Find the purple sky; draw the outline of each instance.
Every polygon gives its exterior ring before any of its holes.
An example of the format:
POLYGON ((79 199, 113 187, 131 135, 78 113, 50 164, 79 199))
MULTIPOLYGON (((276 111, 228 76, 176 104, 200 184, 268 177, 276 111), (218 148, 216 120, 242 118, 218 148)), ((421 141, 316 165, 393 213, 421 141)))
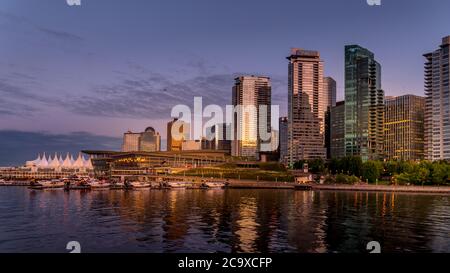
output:
POLYGON ((171 107, 178 103, 193 104, 193 95, 203 95, 205 103, 230 104, 234 76, 240 74, 258 74, 273 77, 273 104, 280 104, 282 114, 286 114, 287 90, 287 56, 291 47, 319 50, 325 63, 325 73, 338 81, 338 99, 343 97, 343 74, 344 44, 359 44, 373 51, 382 66, 382 84, 388 96, 409 93, 423 95, 423 53, 437 49, 443 36, 450 35, 450 1, 436 0, 383 0, 380 7, 369 7, 364 0, 197 0, 193 1, 169 0, 82 0, 81 7, 69 7, 64 0, 1 0, 0 5, 0 130, 15 130, 53 134, 68 134, 72 132, 86 132, 91 134, 118 137, 126 130, 140 131, 149 126, 155 127, 165 137, 165 123, 169 119, 171 107))

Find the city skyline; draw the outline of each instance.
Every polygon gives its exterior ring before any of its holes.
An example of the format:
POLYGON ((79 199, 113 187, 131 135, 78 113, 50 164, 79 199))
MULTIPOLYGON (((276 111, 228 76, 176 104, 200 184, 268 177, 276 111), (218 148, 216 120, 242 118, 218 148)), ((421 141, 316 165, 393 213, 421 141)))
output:
MULTIPOLYGON (((280 104, 281 116, 287 115, 287 75, 284 58, 291 46, 318 50, 326 64, 324 75, 333 77, 337 83, 337 100, 343 99, 344 45, 356 43, 372 50, 383 67, 383 88, 387 95, 401 95, 405 92, 423 96, 423 54, 435 48, 440 39, 448 34, 445 26, 448 21, 442 5, 438 9, 426 4, 404 1, 385 3, 380 7, 370 7, 363 1, 350 1, 343 7, 338 3, 327 1, 308 2, 302 7, 314 9, 321 8, 329 19, 357 13, 357 17, 371 17, 359 26, 349 27, 350 18, 331 26, 323 22, 311 29, 293 27, 288 20, 277 15, 271 25, 258 19, 250 25, 269 27, 269 34, 277 37, 266 44, 254 45, 254 38, 245 35, 249 27, 247 17, 238 19, 235 24, 243 23, 242 28, 231 27, 227 23, 228 18, 218 17, 210 3, 203 2, 189 5, 189 11, 202 15, 188 26, 199 26, 212 19, 218 33, 239 36, 243 42, 238 46, 220 45, 214 32, 210 43, 205 43, 204 28, 189 28, 185 35, 202 38, 185 40, 183 44, 174 37, 182 31, 179 23, 192 18, 188 14, 160 29, 148 24, 153 19, 143 12, 135 14, 137 20, 123 20, 121 25, 92 24, 105 16, 120 18, 121 14, 116 1, 108 5, 86 1, 80 8, 69 7, 64 3, 41 1, 40 7, 56 14, 50 19, 38 11, 36 4, 22 1, 5 1, 0 4, 1 41, 4 46, 0 51, 0 91, 2 95, 0 117, 0 140, 14 132, 69 136, 74 132, 82 132, 93 139, 106 137, 120 140, 122 133, 128 130, 137 131, 151 125, 165 137, 166 123, 170 118, 170 107, 175 102, 192 103, 194 95, 202 95, 206 102, 221 104, 230 101, 230 84, 235 76, 252 74, 269 76, 272 81, 273 104, 280 104), (431 31, 423 26, 411 27, 417 22, 410 22, 403 13, 426 17, 432 12, 434 20, 445 23, 441 30, 434 21, 428 23, 434 27, 431 31), (400 12, 394 29, 388 28, 389 20, 380 20, 383 16, 400 12), (364 27, 371 27, 373 34, 385 32, 383 42, 364 34, 364 27), (151 108, 145 103, 159 101, 151 108), (319 31, 325 38, 311 35, 319 31), (93 37, 92 33, 102 33, 101 37, 93 37), (120 42, 121 37, 127 37, 128 42, 120 42), (146 39, 141 33, 151 34, 146 39), (295 38, 287 33, 296 33, 295 38), (176 52, 177 59, 170 54, 176 52)), ((150 13, 156 11, 169 18, 168 10, 173 2, 155 4, 151 10, 149 3, 139 2, 124 9, 136 10, 140 8, 150 13)), ((268 14, 277 11, 272 2, 260 10, 268 14)), ((216 3, 216 8, 231 9, 233 5, 228 3, 216 3)), ((251 6, 255 2, 244 4, 244 11, 251 6)), ((285 4, 294 7, 301 4, 292 2, 285 4)))

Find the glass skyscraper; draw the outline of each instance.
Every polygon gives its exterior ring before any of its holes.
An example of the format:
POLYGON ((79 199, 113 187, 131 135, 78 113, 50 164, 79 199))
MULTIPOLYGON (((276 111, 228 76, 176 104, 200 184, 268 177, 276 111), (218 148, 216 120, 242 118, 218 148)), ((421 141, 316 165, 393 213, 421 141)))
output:
POLYGON ((412 95, 405 95, 403 96, 386 98, 385 115, 385 147, 386 159, 391 160, 422 160, 424 157, 424 109, 425 101, 423 97, 412 95))
POLYGON ((381 66, 375 59, 373 53, 366 49, 358 45, 349 45, 345 47, 345 154, 348 156, 360 156, 363 161, 382 159, 384 150, 383 143, 384 126, 383 122, 384 118, 384 92, 381 88, 381 66))
POLYGON ((450 114, 449 63, 449 58, 450 36, 443 37, 442 44, 438 50, 423 55, 426 59, 425 68, 425 93, 426 97, 425 108, 425 151, 426 159, 431 160, 450 160, 450 114))
POLYGON ((323 81, 323 62, 318 51, 314 51, 292 48, 290 56, 286 58, 289 60, 288 95, 288 164, 293 164, 300 160, 305 160, 321 158, 326 159, 325 136, 325 114, 329 105, 328 93, 325 91, 323 81))
POLYGON ((235 112, 233 119, 234 135, 232 143, 232 150, 231 152, 233 156, 251 157, 258 158, 261 150, 261 146, 263 139, 260 134, 264 129, 267 133, 271 133, 271 83, 269 77, 247 76, 236 77, 232 93, 232 103, 234 107, 241 107, 240 111, 235 112), (267 112, 262 114, 260 106, 266 106, 267 112))

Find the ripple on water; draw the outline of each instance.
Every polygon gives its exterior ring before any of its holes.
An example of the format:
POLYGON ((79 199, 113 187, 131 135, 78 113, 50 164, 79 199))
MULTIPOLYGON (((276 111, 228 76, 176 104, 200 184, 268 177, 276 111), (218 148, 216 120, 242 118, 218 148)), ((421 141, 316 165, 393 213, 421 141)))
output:
POLYGON ((65 252, 65 244, 71 240, 81 241, 83 252, 301 252, 354 252, 365 251, 365 243, 371 240, 381 241, 384 252, 450 252, 450 238, 448 220, 450 216, 450 202, 448 196, 333 192, 302 192, 267 190, 185 191, 135 191, 131 192, 115 191, 69 192, 59 191, 30 191, 25 188, 0 188, 0 252, 65 252))

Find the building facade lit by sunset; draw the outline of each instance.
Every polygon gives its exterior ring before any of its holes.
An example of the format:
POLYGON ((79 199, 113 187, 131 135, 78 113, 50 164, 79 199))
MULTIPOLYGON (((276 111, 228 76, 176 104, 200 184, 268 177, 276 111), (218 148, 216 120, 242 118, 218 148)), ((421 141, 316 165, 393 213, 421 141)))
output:
POLYGON ((345 146, 346 156, 357 156, 361 157, 363 161, 383 159, 384 149, 384 92, 381 88, 381 65, 376 61, 373 53, 368 50, 357 45, 350 45, 345 47, 345 146))
POLYGON ((425 69, 425 94, 426 98, 425 123, 425 155, 427 160, 450 160, 450 89, 449 85, 450 77, 449 67, 450 59, 449 55, 450 41, 450 35, 443 38, 440 48, 423 56, 426 58, 425 69))
POLYGON ((299 160, 305 160, 319 158, 326 159, 325 136, 325 114, 327 110, 329 100, 328 95, 324 88, 323 79, 323 62, 320 58, 320 52, 293 48, 289 57, 288 74, 288 164, 292 164, 299 160))
POLYGON ((188 123, 175 118, 167 124, 167 151, 182 151, 183 141, 191 139, 190 138, 190 124, 188 123))
POLYGON ((156 132, 154 128, 148 127, 144 132, 136 133, 129 131, 124 134, 123 138, 122 151, 125 152, 135 152, 139 151, 146 152, 151 152, 160 151, 161 142, 161 138, 158 132, 156 132))
POLYGON ((387 160, 422 160, 424 157, 424 118, 425 100, 423 97, 412 95, 405 95, 403 96, 386 98, 385 113, 385 155, 387 160))
POLYGON ((236 110, 240 107, 240 111, 236 111, 233 113, 233 127, 232 156, 252 157, 257 158, 262 142, 259 128, 265 126, 266 130, 270 135, 271 125, 271 85, 270 78, 266 77, 250 76, 242 76, 235 79, 235 84, 232 91, 232 103, 236 110), (260 106, 266 106, 267 111, 266 115, 262 115, 260 106))

